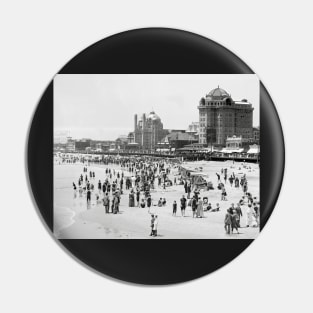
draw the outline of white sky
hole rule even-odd
[[[102,140],[114,140],[120,135],[126,135],[134,128],[134,113],[138,114],[139,119],[143,113],[149,113],[153,109],[160,117],[165,129],[186,129],[191,122],[200,120],[197,107],[201,98],[218,86],[218,85],[232,95],[233,100],[247,99],[254,107],[253,126],[259,126],[259,81],[257,76],[248,74],[240,75],[183,74],[96,74],[84,75],[65,74],[54,77],[54,127],[55,131],[67,130],[74,139],[87,138]]]

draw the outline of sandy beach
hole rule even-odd
[[[259,199],[259,164],[247,164],[245,169],[242,164],[230,161],[222,162],[201,161],[197,162],[185,162],[184,166],[195,169],[202,167],[202,171],[207,174],[215,189],[201,192],[200,197],[207,196],[213,207],[219,202],[221,208],[220,212],[204,212],[204,218],[192,218],[191,206],[186,208],[186,217],[181,217],[179,204],[179,200],[184,192],[183,185],[176,185],[163,189],[157,186],[151,193],[153,203],[157,202],[160,197],[166,197],[167,205],[163,207],[152,206],[151,210],[159,215],[158,239],[255,239],[259,232],[259,227],[246,227],[245,213],[247,208],[246,204],[242,206],[243,215],[239,234],[226,234],[224,228],[224,221],[225,213],[232,203],[236,204],[241,198],[243,194],[242,189],[233,187],[227,182],[226,187],[228,201],[221,201],[221,191],[217,189],[217,181],[216,172],[220,172],[221,168],[227,168],[229,173],[234,173],[239,176],[246,175],[250,192]],[[54,169],[54,234],[59,239],[150,239],[150,223],[151,217],[147,208],[128,207],[128,191],[124,189],[124,193],[121,197],[120,210],[119,214],[106,214],[103,204],[96,204],[96,190],[92,194],[90,207],[88,209],[85,197],[74,196],[72,183],[77,181],[79,176],[83,171],[83,163],[75,164],[55,164]],[[106,179],[105,167],[113,168],[117,171],[122,171],[118,165],[90,165],[87,170],[95,171],[96,177],[93,182],[96,188],[99,178],[102,182]],[[177,216],[172,217],[172,204],[175,199],[178,203]],[[177,170],[173,170],[170,175],[171,180],[177,174]]]

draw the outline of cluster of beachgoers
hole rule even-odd
[[[259,231],[260,216],[259,195],[259,168],[257,164],[240,163],[232,161],[224,162],[205,161],[184,163],[177,159],[168,159],[146,156],[104,156],[100,159],[94,160],[83,155],[63,154],[55,157],[55,166],[61,168],[58,172],[62,176],[62,169],[73,167],[78,176],[71,182],[74,194],[65,193],[76,203],[80,203],[81,210],[79,213],[81,220],[85,218],[85,223],[92,221],[104,227],[116,230],[117,238],[144,238],[149,237],[160,238],[180,238],[180,233],[184,232],[181,238],[228,238],[237,238],[231,234],[239,234],[238,238],[245,237],[254,238]],[[172,220],[177,217],[207,220],[198,230],[194,225],[190,225],[190,230],[186,229],[191,222],[184,222],[184,228],[180,227]],[[104,217],[109,215],[116,216],[115,221],[110,217],[106,222]],[[64,237],[71,237],[70,232],[63,231]],[[150,214],[150,220],[143,219],[142,215]],[[87,211],[94,211],[93,218],[89,216]],[[108,238],[115,238],[112,231]],[[124,223],[134,224],[134,228],[128,225]],[[169,237],[165,227],[169,227]],[[119,223],[119,218],[124,215],[126,219],[122,218]],[[250,178],[253,183],[250,189]],[[141,232],[146,228],[146,234]],[[221,236],[221,230],[226,236]],[[214,231],[219,233],[214,236]],[[96,235],[101,237],[100,232]],[[75,234],[80,231],[76,229]],[[216,217],[211,218],[215,213]],[[206,224],[208,229],[205,231]]]

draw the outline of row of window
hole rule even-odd
[[[251,114],[241,114],[227,113],[223,112],[225,113],[220,113],[216,116],[219,118],[232,118],[234,117],[240,119],[245,119],[243,118],[249,119],[251,118]],[[207,115],[206,113],[200,113],[200,121],[203,120],[205,120]]]
[[[206,105],[204,106],[222,106],[228,104],[226,105],[231,105],[231,103],[219,102],[208,102],[204,104]]]

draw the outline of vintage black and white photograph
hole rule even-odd
[[[259,235],[260,211],[260,118],[259,113],[260,91],[259,80],[256,75],[166,74],[132,74],[70,75],[55,75],[54,82],[54,140],[53,151],[54,173],[54,235],[59,239],[252,239]]]

